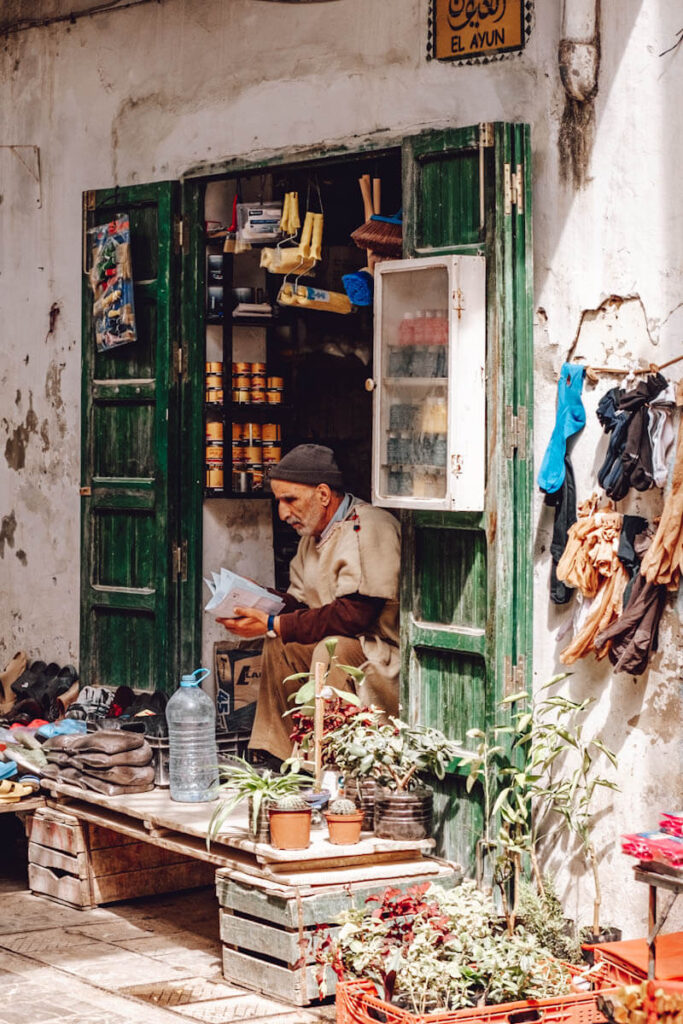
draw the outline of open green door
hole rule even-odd
[[[174,241],[179,188],[177,182],[160,183],[92,192],[84,194],[84,229],[107,222],[117,213],[127,213],[130,220],[134,300],[138,341],[97,354],[92,316],[92,297],[87,276],[83,278],[81,594],[81,636],[80,671],[83,684],[171,689],[176,685],[179,642],[178,583],[183,573],[179,515],[178,351],[177,320],[179,258]],[[84,241],[84,256],[88,257],[89,242]]]
[[[484,514],[412,512],[403,514],[403,575],[401,604],[403,713],[411,720],[440,728],[469,747],[466,730],[491,724],[499,718],[498,703],[502,697],[531,683],[532,598],[531,521],[530,397],[532,393],[530,155],[528,125],[489,124],[410,137],[404,142],[404,255],[422,257],[447,253],[484,253],[487,264],[487,374],[486,493]],[[482,832],[482,808],[477,789],[467,795],[463,778],[452,774],[439,789],[439,850],[473,872],[476,841]]]

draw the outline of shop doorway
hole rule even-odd
[[[466,730],[499,720],[498,704],[503,695],[531,684],[531,474],[532,316],[530,140],[528,126],[496,124],[420,134],[363,152],[283,154],[270,163],[229,162],[176,182],[86,194],[84,217],[90,227],[125,206],[135,227],[132,252],[140,308],[145,311],[147,363],[132,347],[92,356],[90,299],[84,287],[83,471],[81,677],[86,682],[173,689],[179,673],[199,665],[202,637],[202,520],[205,489],[205,362],[223,361],[225,393],[226,330],[210,320],[208,254],[222,251],[206,243],[207,204],[223,189],[226,219],[237,182],[251,200],[298,190],[303,213],[308,202],[324,215],[324,257],[315,286],[338,292],[341,274],[362,268],[365,255],[350,244],[348,234],[362,219],[357,178],[365,172],[382,176],[384,213],[403,208],[404,256],[481,253],[486,259],[486,499],[483,513],[401,511],[403,546],[401,609],[403,714],[466,741]],[[363,388],[372,333],[372,312],[359,310],[350,318],[324,311],[268,325],[264,350],[288,394],[287,448],[308,439],[333,444],[345,462],[355,492],[366,498],[370,485],[371,397]],[[441,786],[439,849],[472,869],[475,841],[481,830],[480,802],[455,772]],[[258,272],[256,256],[247,256],[239,281],[223,279],[223,289],[248,286],[254,299],[273,297],[282,282]],[[273,528],[273,570],[283,586],[292,542]]]

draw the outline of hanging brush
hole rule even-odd
[[[352,232],[351,236],[358,247],[370,250],[378,256],[401,258],[403,250],[402,241],[402,212],[400,209],[397,214],[392,216],[385,216],[375,213],[359,228]]]

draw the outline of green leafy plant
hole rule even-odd
[[[517,910],[524,927],[536,937],[542,946],[547,949],[558,959],[566,962],[580,964],[583,958],[581,947],[574,923],[565,918],[563,908],[557,895],[554,880],[551,876],[543,875],[543,892],[538,892],[535,885],[522,878],[519,883]]]
[[[514,930],[516,907],[508,903],[508,883],[512,880],[514,893],[518,893],[524,857],[528,856],[539,895],[544,896],[545,886],[537,855],[538,846],[564,830],[576,838],[592,872],[595,887],[594,924],[598,921],[601,896],[597,857],[593,837],[596,792],[600,788],[618,789],[616,783],[597,772],[596,761],[603,756],[616,768],[616,758],[599,737],[584,736],[585,715],[595,698],[577,702],[560,695],[543,698],[529,706],[529,694],[524,690],[506,697],[500,706],[508,711],[516,705],[522,705],[521,710],[512,712],[509,722],[485,730],[470,730],[467,737],[477,740],[476,748],[460,757],[459,765],[469,767],[467,782],[468,792],[478,781],[484,792],[485,828],[481,843],[497,852],[493,881],[500,890],[509,931]],[[543,689],[548,689],[567,676],[563,674],[553,678]],[[491,835],[491,826],[497,815],[500,823],[494,839]]]
[[[340,918],[342,928],[333,936],[327,929],[315,955],[320,967],[328,965],[343,979],[367,979],[374,983],[380,996],[420,1014],[438,1010],[453,1010],[468,1006],[544,997],[568,992],[570,977],[565,967],[554,960],[533,935],[519,926],[511,936],[500,929],[497,913],[491,899],[469,881],[450,890],[424,884],[405,891],[390,888],[380,897],[371,897],[364,907],[348,909]]]
[[[418,784],[421,776],[430,775],[443,779],[449,766],[462,751],[460,744],[447,738],[440,730],[422,726],[414,726],[393,717],[386,719],[376,708],[366,712],[360,712],[337,729],[330,731],[325,740],[325,756],[327,761],[334,764],[345,774],[359,779],[371,778],[389,789],[401,792],[415,788]]]
[[[224,781],[219,787],[219,791],[225,792],[226,796],[220,799],[212,815],[207,832],[207,849],[220,831],[223,825],[234,809],[244,800],[251,799],[251,831],[256,834],[261,807],[276,803],[281,799],[290,795],[298,795],[301,789],[310,785],[310,775],[288,771],[277,773],[269,769],[259,771],[243,758],[234,757],[230,763],[219,767],[220,774]]]

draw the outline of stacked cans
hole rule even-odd
[[[269,404],[278,404],[282,403],[283,385],[283,379],[279,377],[266,377],[266,364],[259,362],[234,362],[232,366],[232,399],[234,403],[258,405]]]
[[[206,487],[212,489],[224,489],[224,444],[223,423],[219,421],[207,421],[206,425],[205,446],[205,473]]]
[[[223,387],[223,362],[207,362],[205,365],[205,402],[210,405],[223,405],[224,396]]]
[[[264,475],[270,467],[280,461],[281,453],[281,429],[279,424],[232,423],[232,458],[233,470],[232,489],[236,492],[245,492],[263,489]]]

